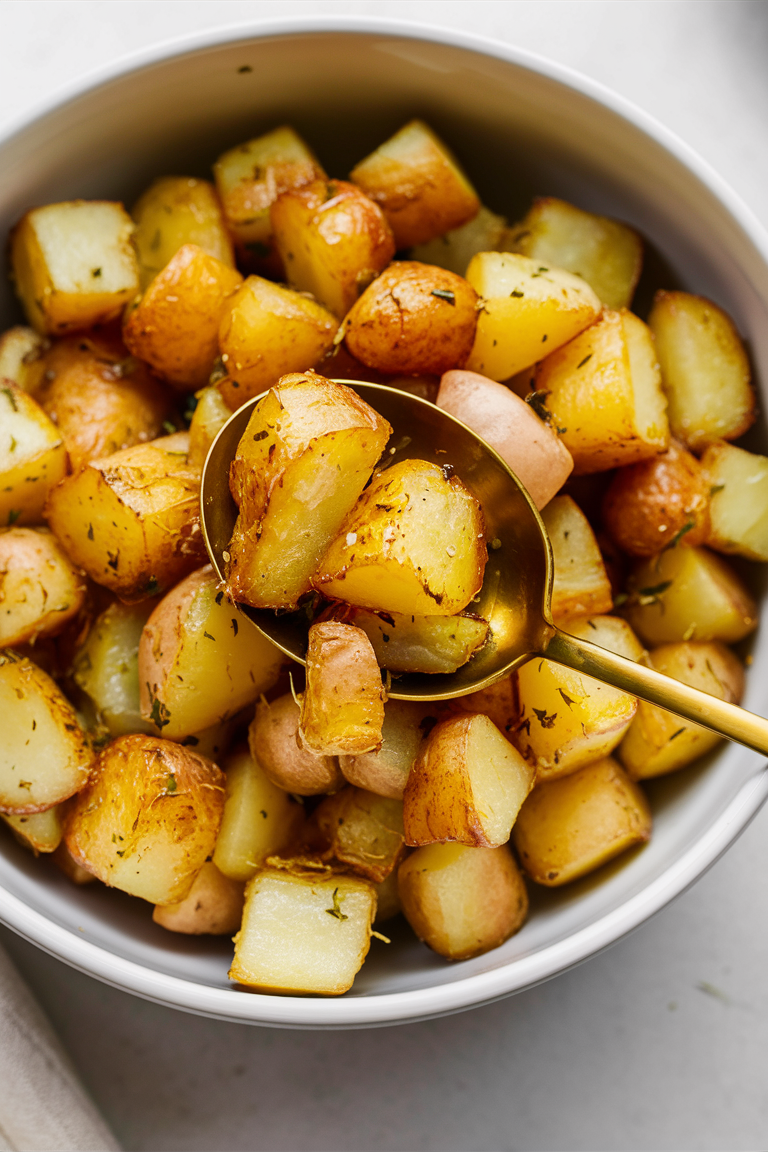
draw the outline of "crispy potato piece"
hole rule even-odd
[[[539,262],[517,254],[486,252],[473,256],[466,273],[466,278],[482,299],[482,308],[479,314],[475,342],[465,367],[497,381],[505,380],[570,341],[598,318],[601,311],[600,301],[586,282],[561,269],[546,267]]]
[[[554,583],[552,595],[552,615],[555,620],[568,616],[607,613],[613,608],[613,600],[610,583],[598,544],[589,522],[571,496],[559,496],[550,501],[542,515],[543,520],[552,544],[554,564]]]
[[[629,599],[625,611],[628,620],[642,640],[650,645],[692,640],[717,640],[734,644],[757,628],[758,616],[755,601],[739,577],[726,562],[705,549],[674,547],[636,566],[627,584]]]
[[[344,321],[344,333],[348,350],[364,365],[385,373],[410,375],[425,374],[439,375],[451,368],[464,366],[472,348],[477,324],[478,295],[466,280],[452,272],[413,261],[397,261],[390,265],[363,293],[347,314]]]
[[[299,795],[314,795],[337,791],[345,782],[335,756],[315,755],[300,746],[298,740],[300,708],[290,693],[270,702],[263,701],[257,705],[254,719],[250,726],[248,736],[251,752],[272,782],[283,790]]]
[[[405,838],[410,846],[450,840],[476,846],[496,847],[507,842],[518,812],[534,782],[534,770],[486,715],[466,713],[446,717],[434,727],[424,743],[407,783],[403,797]]]
[[[654,334],[664,387],[669,403],[668,413],[672,434],[697,451],[719,439],[732,440],[743,434],[756,419],[756,403],[747,354],[733,322],[723,310],[707,299],[682,292],[658,291],[648,322]]]
[[[465,224],[423,244],[417,245],[411,249],[410,255],[412,259],[449,270],[461,276],[465,276],[470,261],[479,252],[500,251],[506,234],[506,219],[481,206],[476,216]]]
[[[242,926],[235,939],[235,956],[229,975],[231,979],[260,991],[291,994],[306,993],[338,996],[349,989],[369,950],[372,924],[376,909],[376,894],[373,885],[360,877],[332,873],[304,873],[269,868],[259,871],[248,885]]]
[[[443,374],[436,404],[470,427],[495,449],[525,487],[538,509],[542,509],[562,487],[573,469],[573,459],[553,428],[540,419],[533,409],[508,388],[474,372],[452,370]]]
[[[227,299],[242,283],[242,276],[237,270],[211,256],[194,244],[187,244],[180,248],[165,267],[152,281],[135,307],[128,312],[123,326],[123,337],[129,350],[177,389],[194,391],[207,384],[217,355],[219,322]]]
[[[627,226],[612,219],[587,212],[558,198],[537,198],[523,221],[509,230],[504,247],[527,256],[539,262],[561,268],[581,277],[589,283],[605,306],[616,309],[629,307],[642,268],[643,248],[639,235]]]
[[[78,614],[84,603],[86,586],[81,574],[71,563],[53,535],[44,528],[11,528],[0,531],[0,648],[34,641],[39,637],[57,634]]]
[[[2,820],[9,826],[18,842],[33,851],[35,855],[54,853],[60,844],[63,836],[62,807],[58,805],[41,812],[22,815],[2,815]]]
[[[709,534],[705,542],[717,551],[745,556],[753,560],[768,561],[768,457],[753,454],[723,441],[718,441],[708,446],[701,460],[704,481],[710,494]]]
[[[405,853],[403,825],[403,805],[401,800],[384,797],[351,785],[322,801],[310,819],[309,835],[311,842],[317,846],[323,860],[344,866],[376,883],[381,883],[394,871]]]
[[[576,475],[637,463],[668,449],[669,435],[665,399],[651,331],[630,312],[605,311],[601,319],[539,364],[536,374],[536,390],[545,393],[546,404],[567,448],[573,457]]]
[[[188,576],[160,601],[142,631],[138,654],[141,713],[145,720],[152,720],[166,738],[177,740],[229,718],[270,689],[277,681],[284,658],[280,651],[241,617],[236,607],[219,589],[218,579],[209,565]]]
[[[189,177],[171,177],[156,179],[134,205],[131,214],[136,225],[133,237],[138,259],[141,291],[145,290],[158,273],[162,271],[183,246],[191,244],[231,268],[235,267],[232,242],[226,228],[220,203],[216,191],[210,182]]]
[[[438,709],[431,704],[393,699],[385,702],[381,748],[371,752],[339,758],[340,767],[346,779],[352,784],[383,797],[401,800],[409,775],[417,757],[424,734],[437,721]]]
[[[75,654],[72,667],[72,676],[76,684],[92,701],[101,719],[112,737],[134,733],[150,733],[155,731],[154,726],[140,716],[138,655],[140,639],[145,624],[154,607],[153,602],[131,605],[115,602],[107,607],[95,620],[84,641]]]
[[[642,779],[666,774],[687,765],[720,743],[721,738],[712,732],[644,701],[639,701],[637,714],[616,753],[632,779]],[[650,653],[649,662],[656,670],[730,703],[739,703],[743,693],[744,669],[735,654],[721,643],[683,643],[660,646]]]
[[[54,335],[85,329],[117,317],[137,292],[139,285],[137,260],[131,241],[134,225],[121,204],[104,201],[76,201],[48,205],[28,212],[11,232],[11,260],[16,288],[30,324],[40,333]]]
[[[18,657],[11,649],[0,653],[0,713],[3,717],[3,738],[0,742],[0,812],[23,815],[43,811],[56,805],[82,788],[87,782],[93,755],[74,709],[50,677],[28,659]]]
[[[502,733],[509,739],[518,722],[520,708],[515,674],[511,673],[484,689],[447,701],[448,708],[453,712],[462,712],[481,713],[489,718]]]
[[[63,478],[67,470],[67,453],[61,434],[36,401],[8,379],[0,383],[0,526],[35,523],[41,520],[44,506],[51,489]]]
[[[405,460],[376,475],[351,512],[322,559],[312,581],[315,587],[328,597],[375,610],[417,615],[454,615],[462,611],[480,590],[487,557],[484,521],[481,506],[459,478],[424,460]]]
[[[212,862],[206,862],[198,873],[187,896],[178,903],[155,906],[152,918],[155,923],[170,931],[192,935],[223,935],[232,936],[240,927],[244,903],[244,884],[223,875]]]
[[[66,846],[76,862],[105,883],[158,905],[176,904],[186,896],[204,863],[213,853],[224,807],[224,775],[213,763],[172,742],[146,735],[130,735],[117,738],[99,754],[90,783],[78,796],[69,815],[65,834]]]
[[[708,542],[709,526],[710,481],[695,457],[673,439],[667,451],[648,460],[620,469],[612,480],[605,495],[602,508],[603,523],[614,542],[626,553],[633,556],[651,556],[672,545],[695,546]]]
[[[466,223],[477,215],[481,205],[477,194],[450,151],[428,126],[420,120],[412,120],[371,154],[355,166],[350,177],[370,198],[380,205],[393,231],[398,249],[425,243]]]
[[[216,384],[225,402],[234,409],[270,387],[285,374],[310,370],[331,349],[338,327],[338,321],[333,313],[306,295],[256,276],[250,276],[226,303],[220,323],[218,340],[226,375]]]
[[[200,529],[199,508],[200,471],[188,465],[189,433],[177,433],[146,444],[138,445],[90,462],[80,472],[64,479],[50,494],[46,512],[48,522],[74,563],[82,567],[93,580],[111,590],[125,602],[138,602],[165,590],[206,560]]]
[[[522,755],[536,770],[537,779],[551,779],[568,774],[588,763],[604,758],[619,744],[636,714],[637,704],[635,697],[573,670],[545,659],[533,658],[516,672],[520,704],[520,719],[511,738]],[[608,616],[593,616],[586,619],[564,620],[561,625],[566,632],[636,661],[643,657],[645,650],[625,620]]]
[[[48,346],[48,341],[32,328],[19,325],[7,330],[0,335],[0,381],[10,381],[25,391],[30,391],[30,380],[36,380],[36,374],[30,371],[31,367]]]
[[[377,898],[377,906],[374,924],[382,923],[393,918],[402,911],[398,888],[398,875],[397,870],[393,870],[385,880],[375,885]]]
[[[391,433],[391,426],[350,389],[312,373],[285,376],[255,408],[230,469],[230,489],[240,512],[231,544],[227,575],[232,598],[259,607],[292,608],[311,587],[311,576],[367,482]]]
[[[299,739],[303,747],[316,755],[351,755],[378,750],[382,743],[382,726],[384,718],[384,691],[373,648],[362,629],[334,621],[312,623],[309,631],[306,664],[306,687],[302,701],[299,728]]]
[[[398,885],[404,914],[417,936],[438,954],[453,960],[469,959],[499,946],[521,928],[527,917],[528,899],[525,884],[507,845],[494,848],[473,848],[458,844],[441,843],[418,848],[399,868]]]
[[[360,294],[391,260],[395,252],[395,244],[391,230],[380,208],[351,183],[321,179],[300,188],[283,192],[272,205],[270,212],[276,248],[285,266],[288,282],[293,288],[310,293],[339,319],[345,316]]]
[[[232,413],[230,408],[224,401],[218,387],[209,386],[196,393],[197,401],[189,428],[190,438],[188,461],[191,467],[202,469],[213,441]]]
[[[425,673],[452,673],[467,662],[486,642],[489,632],[488,622],[477,616],[466,614],[451,616],[425,615],[406,615],[402,613],[376,612],[360,608],[352,608],[344,618],[363,630],[371,641],[378,665],[394,673],[414,672]]]

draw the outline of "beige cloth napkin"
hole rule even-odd
[[[44,1014],[4,951],[0,950],[0,1152],[119,1152],[120,1147],[81,1085],[76,1074]]]

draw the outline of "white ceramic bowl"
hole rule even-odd
[[[315,147],[328,171],[340,176],[409,117],[421,115],[457,150],[486,204],[514,218],[534,193],[551,193],[629,221],[653,241],[669,266],[666,280],[714,298],[731,313],[749,342],[758,380],[768,381],[768,238],[723,182],[674,137],[624,101],[585,78],[520,51],[453,32],[346,17],[215,31],[143,53],[66,92],[0,142],[0,235],[30,206],[77,196],[132,200],[154,176],[170,173],[208,174],[210,163],[226,148],[282,122],[291,122]],[[151,924],[148,905],[101,886],[78,889],[4,836],[0,845],[0,920],[51,954],[100,979],[158,1002],[225,1019],[294,1027],[354,1027],[426,1018],[490,1001],[551,977],[604,948],[643,922],[693,882],[739,834],[768,795],[768,778],[758,756],[731,744],[699,765],[650,787],[656,824],[652,843],[581,882],[555,892],[533,892],[531,919],[522,931],[500,948],[471,961],[448,965],[402,931],[390,947],[375,943],[351,993],[338,1000],[252,995],[228,985],[229,942],[177,937]],[[746,705],[763,712],[768,671],[768,645],[764,626],[756,639]],[[3,276],[0,303],[3,328],[19,316]]]

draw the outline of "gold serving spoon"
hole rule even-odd
[[[467,663],[452,674],[403,674],[392,680],[390,698],[422,701],[453,698],[487,687],[534,656],[546,657],[669,710],[768,756],[768,721],[592,643],[568,635],[552,622],[553,553],[546,529],[526,490],[496,452],[470,428],[426,400],[382,385],[342,379],[391,424],[394,430],[388,457],[392,463],[413,457],[451,466],[482,504],[490,547],[482,591],[469,608],[490,622],[490,639]],[[232,414],[212,444],[202,473],[201,494],[202,529],[211,564],[222,580],[225,573],[224,557],[238,512],[229,490],[229,467],[259,395]],[[287,656],[304,665],[310,617],[306,612],[281,613],[239,605],[244,615]]]

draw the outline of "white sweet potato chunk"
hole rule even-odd
[[[398,886],[404,914],[417,936],[437,953],[451,960],[469,959],[499,946],[522,927],[528,912],[528,900],[525,884],[507,845],[491,848],[442,843],[420,847],[407,858],[398,870]]]
[[[704,482],[709,485],[709,534],[705,542],[717,551],[745,556],[753,560],[768,561],[768,457],[751,453],[723,441],[719,441],[708,446],[701,459]]]
[[[403,613],[377,612],[361,608],[352,608],[344,618],[365,632],[372,644],[378,665],[394,673],[451,673],[466,663],[488,638],[489,626],[487,621],[470,613],[450,616],[430,615],[407,615]]]
[[[196,404],[189,429],[190,437],[188,460],[191,467],[202,469],[213,441],[233,412],[225,402],[218,388],[214,386],[207,386],[196,393]]]
[[[344,779],[335,756],[314,754],[300,746],[298,737],[301,709],[290,693],[270,702],[264,700],[257,705],[254,718],[249,729],[249,744],[252,755],[275,785],[285,791],[299,795],[314,795],[335,792],[344,785]]]
[[[470,261],[479,252],[501,251],[506,232],[506,219],[481,206],[476,216],[468,222],[430,241],[414,246],[409,253],[412,259],[446,269],[464,277]]]
[[[333,796],[327,797],[312,814],[308,830],[311,843],[323,860],[346,867],[376,883],[381,883],[394,871],[405,853],[402,801],[381,796],[360,788],[348,786]]]
[[[195,245],[208,255],[230,267],[234,266],[233,246],[223,218],[222,208],[214,187],[210,182],[189,177],[171,177],[156,179],[134,205],[131,214],[136,225],[133,237],[138,259],[141,290],[145,290],[157,274],[163,270],[181,248],[188,244]]]
[[[40,637],[57,634],[77,615],[84,603],[86,587],[82,574],[74,567],[54,536],[47,529],[11,528],[0,531],[0,648],[34,641]]]
[[[188,935],[223,935],[232,936],[240,927],[244,902],[244,883],[225,877],[212,862],[205,862],[198,873],[187,896],[177,903],[156,906],[153,911],[153,921],[167,930]]]
[[[35,400],[10,380],[0,380],[0,526],[5,526],[40,523],[49,492],[65,476],[67,469],[67,452],[60,432],[45,412]]]
[[[0,381],[11,382],[25,391],[32,391],[31,384],[38,379],[32,367],[48,344],[47,340],[32,328],[21,325],[17,325],[0,334]]]
[[[153,604],[126,605],[116,601],[107,607],[94,621],[84,641],[77,651],[73,661],[72,676],[78,686],[90,699],[111,736],[154,732],[154,726],[140,716],[138,656],[141,632],[153,608]]]
[[[54,853],[60,844],[63,836],[62,808],[58,805],[42,812],[23,815],[3,815],[2,820],[9,826],[17,840],[24,846],[33,851],[35,855]]]
[[[306,661],[306,687],[302,701],[298,736],[304,748],[316,755],[350,755],[374,751],[381,747],[384,715],[384,692],[380,672],[373,649],[365,633],[352,625],[331,621],[313,623],[309,631]]]
[[[550,501],[542,515],[552,545],[554,565],[554,582],[552,596],[552,613],[554,620],[568,616],[607,613],[614,606],[610,583],[601,552],[593,531],[585,515],[570,496],[559,496]]]
[[[340,756],[339,761],[340,767],[346,779],[352,784],[383,797],[401,800],[409,775],[417,757],[425,733],[437,718],[437,707],[424,703],[392,699],[385,702],[381,747],[376,751],[350,756]]]

